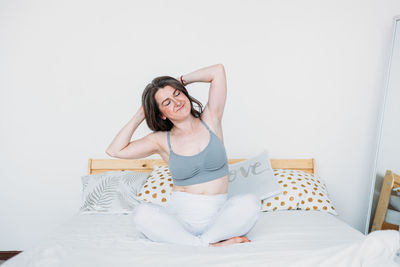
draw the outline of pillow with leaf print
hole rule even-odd
[[[155,204],[162,206],[166,206],[172,192],[173,182],[171,174],[169,171],[168,166],[164,165],[165,166],[154,166],[152,172],[143,186],[140,190],[138,194],[138,199],[142,202],[147,202]]]
[[[109,171],[101,173],[83,176],[82,177],[83,192],[82,197],[82,205],[80,209],[80,213],[131,213],[134,207],[141,202],[137,199],[137,194],[139,190],[146,181],[150,174],[144,172],[126,171]]]
[[[262,211],[293,210],[299,209],[302,210],[316,210],[330,213],[334,215],[338,215],[329,197],[325,184],[322,179],[315,175],[298,170],[273,169],[274,175],[278,183],[284,191],[281,194],[262,200]]]

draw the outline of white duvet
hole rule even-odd
[[[283,266],[308,266],[338,267],[343,266],[374,266],[381,267],[400,266],[395,262],[400,260],[396,253],[400,245],[398,231],[391,230],[377,231],[366,236],[341,221],[331,214],[315,211],[295,211],[263,212],[255,226],[247,236],[253,242],[236,244],[223,247],[197,247],[153,242],[139,237],[139,232],[131,225],[130,215],[116,214],[77,214],[38,245],[23,252],[5,262],[1,267],[23,267],[27,266],[54,267],[69,266],[73,267],[94,266],[98,267],[153,266]]]

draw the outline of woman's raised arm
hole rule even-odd
[[[140,139],[130,142],[131,139],[134,132],[140,124],[144,121],[145,117],[144,113],[143,106],[141,106],[133,117],[120,131],[106,150],[107,154],[112,157],[127,159],[137,159],[141,158],[146,157],[155,153],[158,151],[158,144],[155,137],[155,133],[151,133],[144,137]]]
[[[204,109],[205,113],[209,112],[212,117],[218,119],[220,122],[222,119],[223,113],[226,101],[227,91],[227,86],[225,70],[223,64],[215,64],[195,71],[184,75],[182,75],[183,84],[185,85],[196,82],[207,82],[211,83],[210,85],[208,101]],[[180,78],[177,79],[180,80]]]

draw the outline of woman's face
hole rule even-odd
[[[162,115],[162,120],[168,118],[171,120],[179,120],[180,118],[187,117],[188,113],[190,113],[191,108],[190,107],[190,102],[184,93],[168,85],[163,88],[161,88],[157,91],[155,95],[155,99],[157,103]]]

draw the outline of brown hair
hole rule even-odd
[[[199,118],[203,111],[203,106],[200,101],[190,96],[189,95],[187,89],[176,79],[172,77],[168,76],[161,76],[153,79],[145,88],[142,95],[142,103],[145,115],[146,122],[149,128],[154,131],[169,131],[173,127],[173,123],[167,118],[164,120],[160,117],[161,113],[155,98],[155,95],[158,90],[168,85],[180,91],[185,94],[188,98],[190,102],[191,108],[191,113],[194,117]],[[193,105],[193,102],[196,103],[199,110],[196,110]]]

